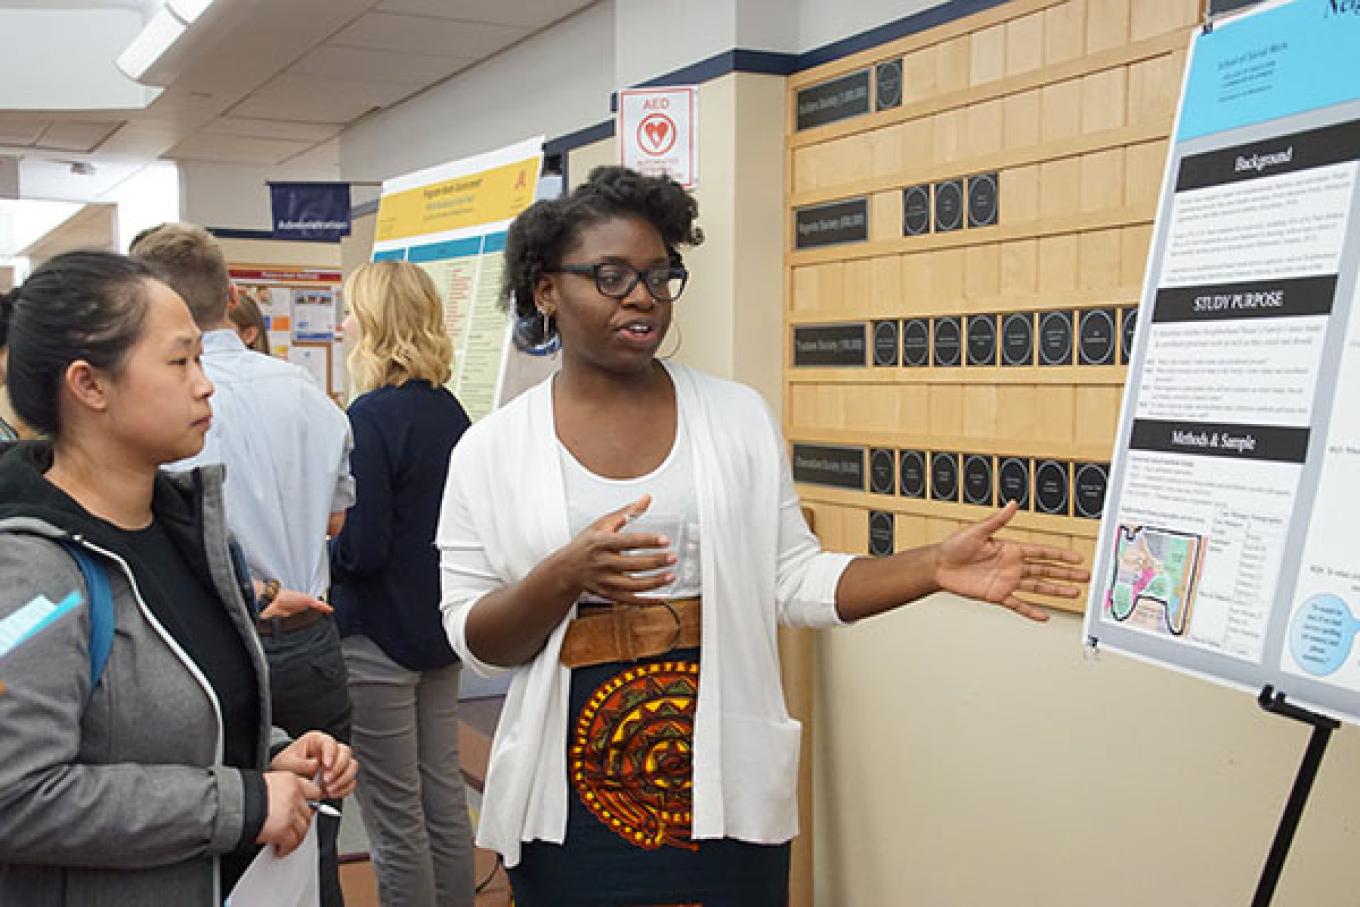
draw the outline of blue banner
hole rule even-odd
[[[324,241],[334,242],[350,234],[350,185],[346,183],[312,182],[270,182],[273,236],[277,239]]]

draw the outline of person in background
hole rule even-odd
[[[413,264],[395,261],[365,264],[348,277],[343,292],[350,310],[343,329],[352,346],[347,362],[353,387],[359,394],[348,409],[354,440],[351,464],[358,496],[339,535],[332,542],[332,600],[342,635],[353,707],[352,745],[363,766],[357,792],[370,841],[381,903],[395,907],[473,907],[475,886],[470,822],[460,768],[458,717],[460,662],[440,629],[438,557],[433,540],[450,454],[470,423],[460,402],[444,386],[451,374],[452,352],[436,287],[429,275]]]
[[[223,513],[220,466],[174,475],[157,468],[198,452],[211,423],[211,385],[199,362],[200,334],[182,300],[140,264],[107,252],[73,252],[55,257],[32,274],[0,313],[0,328],[10,325],[10,387],[21,418],[51,440],[0,445],[0,619],[37,611],[52,621],[0,660],[5,689],[0,695],[0,901],[6,905],[175,905],[217,907],[262,843],[287,853],[298,845],[309,827],[317,798],[346,796],[358,771],[348,749],[324,733],[305,733],[294,742],[271,730],[267,674],[245,585],[235,568]],[[109,582],[110,649],[98,665],[92,596],[71,551],[80,550]]]
[[[234,303],[228,307],[228,317],[245,347],[256,352],[268,355],[270,352],[268,334],[263,314],[255,300],[249,294],[237,292]]]
[[[517,340],[531,346],[560,335],[561,371],[474,425],[452,453],[438,533],[446,632],[464,662],[480,673],[515,671],[492,747],[477,842],[504,855],[518,907],[701,903],[707,907],[784,907],[788,900],[789,841],[798,833],[796,781],[801,726],[788,715],[780,684],[776,624],[831,627],[867,618],[942,590],[989,601],[1036,621],[1047,618],[1023,593],[1076,596],[1080,556],[1062,549],[995,538],[1016,511],[1013,504],[933,545],[873,559],[823,552],[804,522],[777,423],[754,390],[656,358],[688,278],[679,247],[699,243],[696,201],[670,179],[603,166],[567,197],[537,202],[514,220],[507,239],[503,288],[521,325]]]
[[[350,434],[347,419],[301,368],[245,349],[227,316],[230,301],[238,294],[217,241],[199,226],[171,223],[144,231],[132,242],[131,253],[183,297],[203,334],[203,368],[216,387],[213,424],[201,453],[176,466],[221,463],[227,467],[224,491],[227,521],[243,547],[253,577],[261,586],[261,610],[256,624],[269,664],[274,722],[291,733],[316,727],[347,743],[351,711],[338,632],[324,598],[330,582],[326,537],[337,532],[354,497],[349,467]],[[322,905],[332,907],[342,905],[336,847],[339,818],[324,814],[318,819]]]

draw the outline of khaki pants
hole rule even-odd
[[[357,794],[370,843],[381,904],[385,907],[473,907],[475,887],[471,827],[459,759],[457,707],[461,664],[423,672],[411,671],[393,661],[367,637],[355,635],[343,639],[353,711],[352,746],[360,765]]]

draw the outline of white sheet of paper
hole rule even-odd
[[[317,824],[314,819],[302,844],[286,857],[280,858],[272,845],[264,847],[238,881],[225,903],[225,907],[319,907],[320,899],[319,889]]]

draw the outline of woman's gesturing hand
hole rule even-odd
[[[1089,580],[1089,571],[1071,565],[1081,564],[1082,556],[1069,550],[1046,545],[1007,541],[994,538],[994,534],[1008,523],[1018,508],[1011,501],[1002,509],[985,519],[956,531],[939,544],[936,554],[935,579],[940,588],[965,596],[999,604],[1031,620],[1046,621],[1049,617],[1040,607],[1017,596],[1019,592],[1074,599],[1081,591],[1075,584]]]
[[[674,574],[668,569],[676,563],[676,555],[668,548],[674,541],[662,535],[625,532],[627,525],[647,510],[652,500],[648,494],[634,502],[601,517],[580,533],[558,553],[558,562],[578,593],[588,592],[616,602],[646,603],[641,594],[660,588],[674,581]]]
[[[279,856],[286,856],[299,846],[307,833],[314,814],[311,804],[322,797],[320,786],[290,771],[271,771],[263,774],[267,789],[268,808],[266,820],[255,842],[264,845],[273,844]]]

